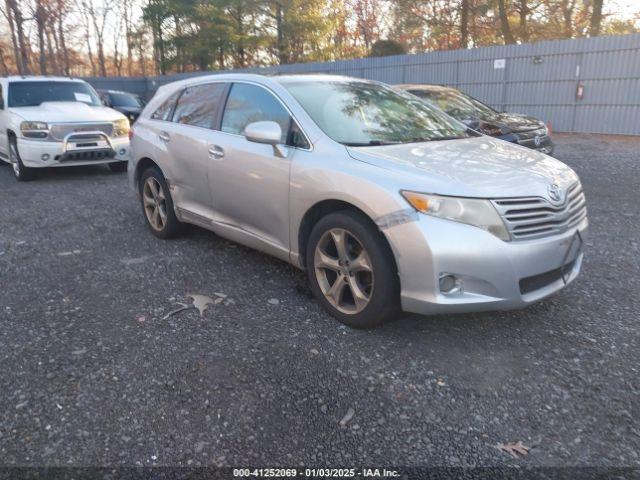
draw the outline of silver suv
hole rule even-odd
[[[569,167],[544,154],[479,134],[412,95],[375,82],[335,76],[267,76],[230,74],[205,76],[169,84],[160,89],[135,124],[132,139],[132,167],[129,174],[151,232],[163,239],[177,234],[184,223],[195,224],[306,269],[313,292],[325,308],[346,325],[368,328],[394,316],[400,309],[423,314],[521,308],[558,291],[578,276],[583,258],[582,244],[588,225],[584,195],[578,177]]]

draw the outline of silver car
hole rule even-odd
[[[195,77],[161,87],[133,127],[130,180],[139,197],[144,215],[152,233],[163,239],[177,234],[184,223],[199,225],[227,238],[266,252],[307,271],[312,291],[327,310],[346,325],[368,328],[392,317],[401,310],[423,314],[521,308],[562,289],[578,276],[583,258],[582,247],[588,224],[584,193],[574,170],[544,154],[479,134],[408,93],[398,92],[381,83],[336,76],[291,76],[269,77],[241,73]]]

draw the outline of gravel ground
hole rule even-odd
[[[33,183],[17,184],[8,165],[0,168],[0,463],[4,465],[116,466],[121,465],[342,466],[421,465],[640,466],[639,292],[640,139],[579,135],[558,135],[557,156],[579,172],[588,198],[591,227],[583,273],[575,283],[557,295],[522,311],[427,317],[409,315],[373,331],[352,331],[326,315],[310,296],[304,274],[282,262],[193,228],[178,240],[162,241],[149,234],[124,174],[113,174],[103,167],[48,170]],[[192,293],[228,296],[202,315],[192,309],[162,318]],[[496,443],[518,441],[533,447],[529,455],[516,460],[495,448]],[[339,423],[351,409],[354,417],[343,426]]]

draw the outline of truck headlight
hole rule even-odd
[[[130,124],[128,119],[124,118],[114,122],[114,126],[113,135],[114,137],[118,137],[127,136],[129,132],[130,128]]]
[[[47,123],[34,121],[26,121],[21,123],[20,127],[22,136],[26,138],[30,138],[41,139],[47,138],[49,134],[49,128]]]
[[[469,198],[440,196],[407,191],[401,191],[402,196],[418,211],[424,214],[472,225],[483,229],[505,241],[510,241],[510,236],[499,214],[489,200]]]

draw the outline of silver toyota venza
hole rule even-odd
[[[577,175],[566,165],[541,153],[481,135],[408,93],[398,92],[381,83],[336,76],[268,76],[228,74],[193,78],[161,87],[133,127],[130,180],[141,201],[142,210],[152,233],[163,238],[176,235],[184,223],[196,224],[232,240],[269,253],[307,271],[312,291],[331,314],[349,326],[370,327],[390,318],[400,310],[424,314],[520,308],[560,290],[578,276],[583,257],[582,246],[588,223],[584,195]]]

